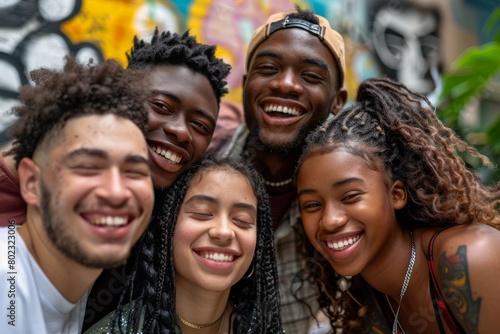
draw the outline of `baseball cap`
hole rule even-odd
[[[264,24],[257,28],[252,37],[248,46],[246,58],[246,70],[248,73],[251,58],[256,48],[273,33],[281,29],[298,28],[305,30],[318,37],[323,44],[329,48],[338,64],[340,71],[340,86],[343,85],[345,73],[345,50],[344,41],[342,37],[338,32],[331,28],[327,19],[319,15],[314,14],[319,20],[319,24],[315,24],[305,20],[297,18],[290,18],[289,15],[295,12],[282,12],[271,15]]]

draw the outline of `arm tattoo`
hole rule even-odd
[[[468,269],[466,246],[464,245],[458,247],[457,253],[447,257],[444,251],[439,257],[438,266],[439,274],[442,280],[443,286],[443,298],[457,320],[464,325],[464,328],[467,333],[478,333],[478,324],[481,298],[479,297],[474,300],[473,298]]]

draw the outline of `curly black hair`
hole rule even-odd
[[[127,53],[128,63],[128,68],[135,69],[146,69],[152,66],[165,65],[177,65],[184,66],[204,76],[209,80],[217,99],[220,104],[221,97],[228,93],[227,82],[225,79],[231,70],[231,66],[215,56],[216,46],[202,44],[197,42],[195,38],[189,35],[189,31],[179,34],[168,31],[160,32],[156,27],[150,42],[138,39],[135,35],[132,49]]]
[[[319,24],[319,20],[317,16],[311,10],[307,9],[303,9],[297,4],[294,5],[295,9],[295,12],[291,12],[289,15],[290,18],[295,18],[304,20],[315,24]]]
[[[480,159],[484,165],[492,167],[489,159],[464,142],[450,129],[444,126],[437,117],[430,102],[423,96],[408,89],[404,85],[385,78],[364,80],[359,86],[356,104],[330,119],[308,136],[307,144],[299,163],[313,154],[330,152],[341,148],[364,159],[373,168],[388,173],[387,184],[400,180],[407,186],[408,202],[404,208],[395,212],[402,227],[409,230],[419,227],[446,227],[463,224],[482,223],[500,230],[500,184],[489,186],[483,184],[473,172],[468,169],[457,151],[463,152]],[[362,322],[369,316],[367,288],[362,278],[355,276],[350,281],[338,275],[326,260],[309,244],[310,274],[322,292],[318,300],[321,306],[329,316],[333,326],[341,326],[349,332],[362,331]]]
[[[14,138],[13,146],[7,154],[13,154],[17,167],[22,158],[27,157],[32,158],[35,151],[48,136],[55,135],[56,129],[62,128],[67,121],[73,118],[89,115],[100,115],[111,114],[132,120],[145,134],[147,126],[147,112],[144,107],[144,100],[148,97],[147,93],[137,79],[141,74],[134,71],[126,71],[116,60],[107,60],[100,64],[90,63],[86,65],[80,63],[72,57],[66,57],[64,66],[62,70],[55,70],[44,68],[34,70],[30,74],[35,84],[23,86],[20,90],[21,105],[13,108],[12,111],[18,118],[8,133]]]
[[[121,334],[123,330],[121,320],[126,312],[122,308],[131,301],[134,306],[127,317],[128,325],[127,332],[136,332],[141,329],[143,333],[174,333],[176,324],[175,307],[175,273],[173,259],[173,236],[178,214],[189,186],[192,180],[211,170],[220,170],[237,171],[247,178],[258,201],[257,216],[257,243],[253,261],[254,271],[250,278],[242,279],[231,288],[230,299],[234,306],[230,321],[232,333],[282,333],[278,277],[273,238],[273,232],[268,197],[262,177],[248,164],[232,158],[217,158],[208,155],[176,181],[172,187],[158,194],[153,218],[138,247],[136,260],[125,292],[121,297],[113,323],[112,328],[118,327]],[[141,314],[145,315],[143,328],[137,328]]]

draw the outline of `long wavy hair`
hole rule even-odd
[[[258,202],[257,215],[257,243],[253,261],[254,273],[248,278],[242,279],[232,287],[229,298],[235,307],[230,318],[231,333],[282,333],[279,293],[279,285],[273,238],[273,231],[268,196],[261,176],[248,164],[235,159],[227,158],[223,159],[208,156],[184,174],[167,190],[157,193],[156,208],[151,222],[137,249],[135,264],[125,292],[120,300],[112,328],[118,326],[122,334],[121,318],[128,318],[127,332],[136,333],[142,329],[142,333],[175,333],[176,320],[175,311],[175,272],[173,258],[173,237],[178,214],[189,186],[193,179],[211,170],[223,170],[239,172],[246,177],[253,190]],[[123,307],[131,301],[134,305],[128,315],[123,311]],[[142,328],[138,328],[141,312],[144,317],[144,324]]]
[[[481,160],[484,165],[494,168],[490,160],[462,140],[450,129],[444,126],[437,117],[430,102],[423,96],[411,91],[402,84],[386,79],[372,79],[364,81],[359,87],[356,104],[329,120],[309,135],[306,148],[299,162],[298,168],[307,157],[317,153],[327,153],[341,148],[362,158],[374,169],[382,168],[390,181],[400,180],[407,186],[408,204],[396,213],[398,220],[404,229],[410,230],[420,227],[441,227],[477,223],[486,224],[500,229],[500,183],[492,186],[484,185],[475,173],[469,170],[457,150]],[[370,314],[367,306],[369,297],[366,293],[366,282],[358,275],[349,280],[337,274],[326,260],[308,244],[309,274],[322,291],[319,298],[320,305],[329,316],[332,326],[340,327],[350,332],[362,331],[362,324]]]

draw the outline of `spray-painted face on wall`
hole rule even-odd
[[[383,72],[393,79],[403,83],[410,88],[422,94],[427,95],[434,91],[439,77],[438,69],[440,50],[438,34],[439,22],[439,14],[436,10],[419,8],[411,6],[400,7],[394,8],[384,7],[377,11],[374,16],[372,37],[374,50],[383,67]]]

